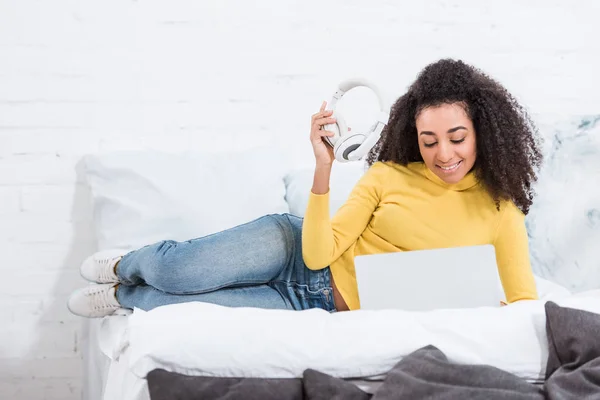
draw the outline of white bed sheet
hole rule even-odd
[[[83,319],[83,326],[82,344],[83,360],[83,400],[102,400],[102,394],[107,372],[110,364],[110,359],[103,354],[100,347],[99,336],[101,324],[102,321],[98,319]]]
[[[132,373],[129,368],[129,350],[125,349],[121,354],[117,360],[112,360],[106,375],[106,384],[104,388],[104,394],[101,400],[112,400],[116,399],[125,400],[150,400],[149,392],[146,379],[139,378]]]
[[[83,400],[150,400],[146,380],[139,378],[129,371],[129,350],[123,346],[124,333],[127,327],[127,317],[131,312],[123,311],[114,316],[98,319],[89,319],[84,321],[84,380]]]

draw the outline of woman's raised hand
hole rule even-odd
[[[323,125],[335,123],[336,119],[332,117],[333,111],[331,110],[325,110],[326,103],[324,100],[318,113],[314,114],[311,119],[311,125],[310,138],[314,153],[317,165],[331,165],[334,160],[334,155],[333,148],[322,138],[326,136],[330,137],[335,135],[333,132],[327,131],[322,129]]]

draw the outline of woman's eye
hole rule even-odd
[[[463,138],[459,140],[451,140],[452,143],[457,144],[464,142],[465,138]]]
[[[438,142],[433,142],[435,143],[424,143],[424,146],[428,148],[432,147]]]

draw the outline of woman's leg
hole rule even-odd
[[[205,302],[230,307],[253,307],[271,309],[294,309],[291,303],[276,290],[267,285],[261,285],[248,287],[232,288],[225,288],[215,291],[201,294],[181,295],[177,295],[166,293],[147,285],[130,286],[118,285],[116,292],[116,296],[119,303],[126,308],[132,308],[136,307],[147,311],[159,306],[189,302]]]
[[[294,241],[287,215],[274,214],[265,216],[245,224],[217,233],[183,242],[163,241],[138,249],[124,256],[119,262],[116,269],[117,275],[123,285],[132,285],[147,284],[161,291],[173,294],[197,294],[206,293],[227,287],[260,285],[272,281],[287,267],[294,262]]]
[[[302,218],[287,214],[277,214],[266,216],[245,224],[211,235],[185,242],[164,241],[132,252],[123,257],[117,266],[117,274],[123,283],[118,286],[116,296],[123,307],[149,309],[162,305],[193,301],[202,301],[228,306],[238,306],[297,309],[320,308],[335,312],[329,267],[315,272],[307,268],[302,258]]]

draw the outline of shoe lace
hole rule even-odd
[[[110,294],[110,287],[107,291],[105,288],[95,288],[90,290],[85,294],[89,297],[88,301],[91,303],[91,307],[95,310],[114,309],[120,308],[115,305],[116,301]]]
[[[99,279],[106,281],[112,281],[115,277],[114,267],[117,262],[120,261],[121,257],[113,257],[111,258],[106,258],[98,260],[99,265],[100,263],[103,267],[99,273]]]

